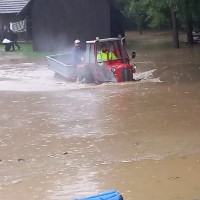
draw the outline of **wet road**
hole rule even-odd
[[[143,79],[138,82],[117,84],[87,85],[81,85],[74,83],[67,83],[61,80],[55,80],[53,72],[47,69],[46,63],[36,63],[28,60],[16,61],[10,63],[2,62],[0,69],[0,108],[1,112],[0,119],[0,200],[23,200],[27,199],[34,200],[62,200],[88,196],[106,190],[115,189],[122,193],[125,199],[130,200],[135,199],[139,200],[148,199],[156,200],[160,199],[167,200],[195,200],[200,199],[200,91],[200,69],[199,46],[192,50],[186,47],[179,51],[171,49],[161,51],[143,52],[139,51],[135,62],[138,66],[138,77]]]

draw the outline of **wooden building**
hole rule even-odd
[[[83,42],[87,40],[92,40],[98,37],[102,38],[116,35],[121,34],[122,30],[122,24],[117,28],[119,32],[115,29],[115,33],[111,35],[111,30],[114,30],[111,27],[112,19],[117,19],[112,17],[110,0],[30,0],[28,4],[21,11],[18,15],[25,17],[31,21],[32,27],[33,49],[35,51],[44,51],[53,52],[61,50],[61,51],[72,45],[74,40],[78,38]]]
[[[17,22],[23,19],[21,18],[23,17],[17,15],[19,12],[21,10],[26,6],[29,0],[0,0],[0,33],[2,33],[3,28],[5,25],[9,26],[9,23],[12,22]],[[20,38],[22,38],[21,34],[19,34]]]

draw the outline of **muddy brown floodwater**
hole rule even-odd
[[[31,60],[13,52],[7,53],[1,51],[0,70],[0,200],[67,200],[96,194],[105,190],[115,189],[119,191],[126,200],[200,200],[200,51],[200,47],[197,45],[193,47],[183,46],[179,51],[172,48],[155,49],[143,51],[138,48],[135,62],[138,66],[138,71],[136,75],[141,81],[120,84],[84,85],[69,83],[54,78],[54,73],[48,69],[45,61]],[[144,35],[137,38],[149,43],[158,41]],[[129,32],[128,37],[133,37]]]

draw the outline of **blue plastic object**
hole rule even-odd
[[[98,194],[97,195],[84,198],[74,199],[77,200],[123,200],[123,198],[120,193],[119,193],[115,190],[108,190],[110,191],[106,191],[102,193]]]

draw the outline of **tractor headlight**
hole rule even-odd
[[[116,68],[112,67],[111,70],[114,74],[116,72]]]
[[[135,71],[137,67],[134,63],[132,66],[133,71],[134,69]]]

